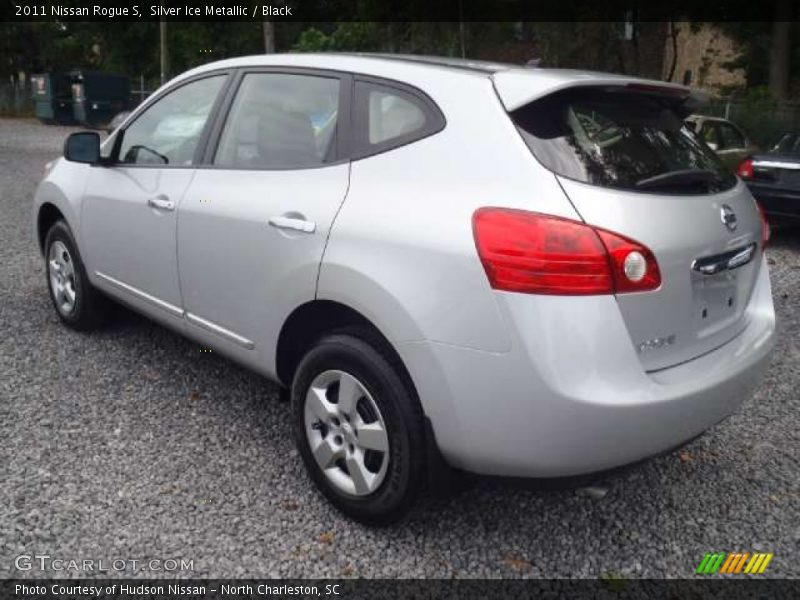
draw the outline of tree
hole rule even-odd
[[[769,88],[772,95],[779,100],[785,100],[788,92],[790,59],[790,34],[792,11],[790,0],[776,0],[775,11],[775,20],[772,25],[772,33],[769,69]]]

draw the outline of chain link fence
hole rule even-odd
[[[30,83],[28,80],[24,82],[10,83],[0,83],[0,116],[9,116],[13,117],[30,116],[34,116],[34,104],[32,98]]]

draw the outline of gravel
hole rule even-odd
[[[278,402],[275,385],[138,316],[123,312],[110,329],[86,336],[61,327],[47,296],[42,262],[30,232],[30,201],[45,162],[58,155],[68,129],[27,121],[0,119],[0,378],[0,576],[54,576],[56,571],[15,571],[14,558],[22,554],[47,554],[55,558],[121,560],[182,559],[193,561],[193,569],[181,575],[207,577],[267,576],[294,577],[682,577],[691,575],[705,552],[746,550],[776,553],[767,573],[777,577],[800,577],[800,466],[798,462],[800,443],[800,232],[776,234],[769,253],[780,334],[777,351],[761,388],[741,411],[681,451],[648,462],[597,484],[605,493],[581,493],[573,489],[523,489],[481,480],[449,500],[427,500],[403,523],[387,529],[367,529],[337,514],[313,489],[290,439],[287,406]],[[160,575],[127,569],[123,575]]]

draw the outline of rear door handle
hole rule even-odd
[[[316,230],[316,225],[314,222],[303,219],[284,216],[276,216],[269,219],[269,224],[277,228],[294,230],[306,233],[312,233]]]
[[[170,211],[174,210],[175,206],[174,203],[165,196],[159,196],[155,197],[149,198],[147,202],[149,206],[162,210]]]

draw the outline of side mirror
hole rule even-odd
[[[94,132],[78,132],[69,135],[64,144],[64,156],[67,160],[75,162],[91,164],[96,164],[100,162],[100,137],[98,133]]]
[[[717,151],[718,149],[718,144],[714,142],[706,142],[707,146],[713,151]]]

